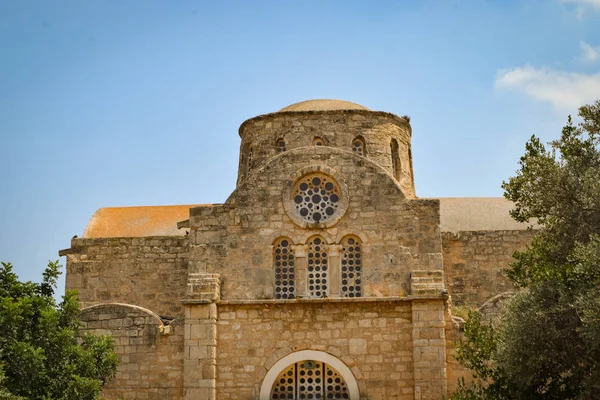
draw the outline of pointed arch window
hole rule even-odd
[[[308,266],[308,271],[307,275],[308,281],[308,295],[311,297],[324,297],[328,295],[329,291],[329,283],[328,278],[329,274],[327,245],[324,239],[320,236],[312,236],[308,242],[308,252],[307,256]]]
[[[362,137],[356,137],[352,142],[352,150],[354,154],[361,156],[365,156],[366,152],[366,148],[364,140]]]
[[[361,283],[362,267],[362,248],[360,239],[355,236],[348,236],[343,238],[341,243],[342,247],[341,262],[341,291],[342,297],[361,297],[362,295]]]
[[[295,298],[295,281],[294,258],[292,247],[292,243],[290,239],[285,237],[275,240],[273,248],[273,263],[275,271],[275,299],[291,299]]]
[[[315,137],[313,140],[313,146],[326,146],[326,143],[324,139],[320,137]]]
[[[400,162],[399,153],[399,147],[398,142],[396,139],[392,139],[390,146],[391,146],[391,150],[392,166],[394,176],[398,181],[400,178],[401,166]]]
[[[286,151],[286,144],[283,138],[279,138],[276,143],[277,151],[278,153],[282,153]]]

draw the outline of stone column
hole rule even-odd
[[[217,340],[217,307],[216,302],[219,298],[220,288],[220,274],[197,273],[188,275],[188,291],[186,297],[182,302],[185,309],[184,354],[184,400],[216,400],[216,362]]]
[[[293,246],[294,252],[295,285],[296,287],[296,296],[298,298],[307,296],[307,266],[308,268],[307,259],[307,252],[308,246],[303,244]]]
[[[342,246],[338,244],[333,244],[328,246],[328,254],[329,290],[329,296],[334,297],[341,297],[341,252]]]

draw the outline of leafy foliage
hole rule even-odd
[[[487,326],[474,314],[466,325],[471,324],[458,351],[459,361],[474,371],[475,383],[471,385],[462,384],[453,396],[454,400],[482,399],[600,399],[600,100],[592,105],[581,107],[579,113],[584,122],[575,127],[570,118],[559,139],[545,146],[534,135],[528,142],[516,175],[503,184],[506,198],[514,202],[513,218],[522,222],[535,221],[539,229],[526,251],[514,252],[515,261],[507,272],[509,278],[523,290],[510,301],[497,331]]]
[[[54,291],[60,271],[58,262],[50,262],[44,273],[42,283],[20,282],[10,263],[2,263],[0,270],[0,326],[4,327],[0,340],[0,399],[14,400],[25,399],[80,400],[97,399],[102,387],[116,372],[117,360],[111,337],[85,336],[79,339],[79,304],[74,292],[67,292],[59,305],[54,298]]]

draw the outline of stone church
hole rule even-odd
[[[500,198],[417,198],[414,183],[410,119],[340,100],[310,100],[244,121],[238,130],[241,139],[237,187],[223,204],[101,208],[92,216],[81,238],[73,237],[70,248],[60,251],[67,259],[66,288],[79,290],[84,333],[113,335],[120,363],[117,375],[102,392],[105,399],[265,400],[276,399],[344,399],[402,400],[441,399],[455,389],[458,376],[467,375],[453,357],[454,345],[460,334],[460,325],[452,315],[452,306],[483,307],[513,289],[502,273],[510,261],[513,250],[527,245],[532,233],[507,215],[512,204]]]

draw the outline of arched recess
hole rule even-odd
[[[131,312],[150,317],[150,321],[153,321],[162,331],[164,328],[164,323],[160,316],[148,309],[135,305],[123,303],[102,303],[93,305],[83,308],[80,313],[80,319],[84,319],[93,314],[113,314],[116,319]]]
[[[278,140],[277,138],[276,145],[277,151],[278,153],[282,153],[286,151],[287,149],[285,141],[283,138],[279,138]]]
[[[275,363],[269,370],[265,376],[261,385],[259,399],[262,400],[270,400],[271,391],[275,381],[281,372],[292,364],[307,360],[312,360],[328,364],[340,374],[346,383],[348,390],[350,400],[360,400],[360,395],[357,382],[350,368],[339,359],[328,353],[315,350],[304,350],[292,353],[284,357]]]
[[[390,144],[391,150],[391,158],[392,164],[393,174],[397,181],[400,181],[401,171],[401,165],[399,153],[399,145],[397,140],[396,139],[392,139]]]
[[[361,156],[365,156],[366,154],[366,145],[363,137],[362,136],[358,136],[353,139],[352,144],[352,152],[357,155]]]

